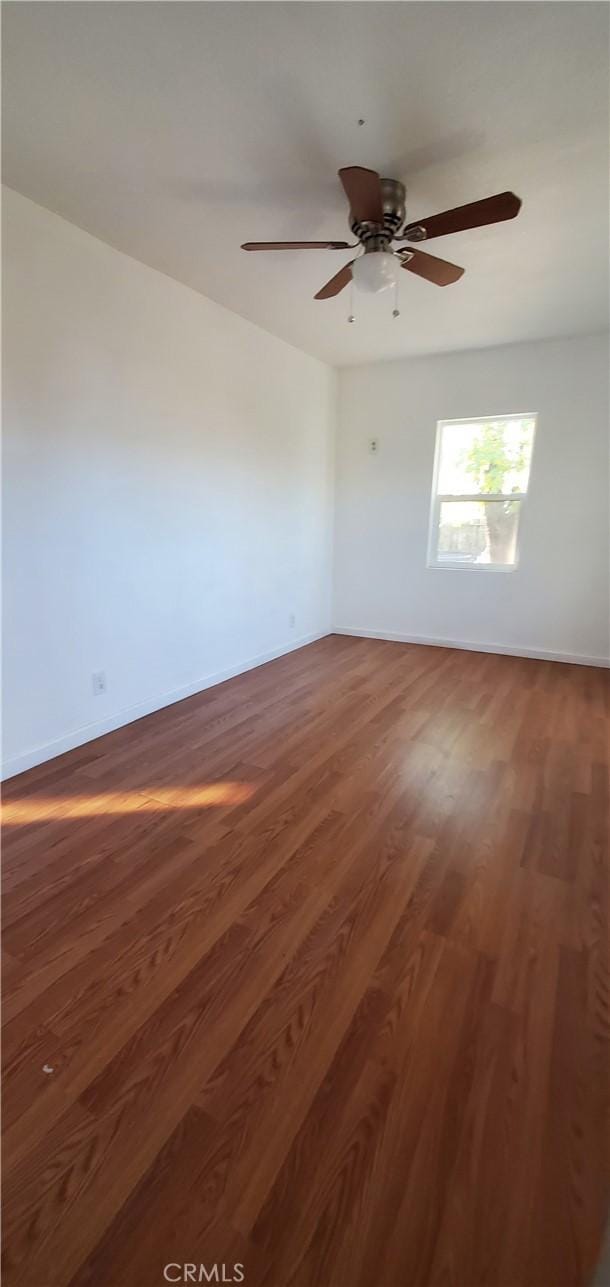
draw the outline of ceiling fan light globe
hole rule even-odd
[[[368,293],[379,293],[396,285],[401,264],[393,252],[386,250],[377,250],[368,252],[354,262],[352,271],[354,282],[358,290]]]

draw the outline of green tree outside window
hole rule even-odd
[[[484,504],[485,523],[491,563],[510,563],[520,502],[507,499],[507,492],[519,492],[523,489],[516,480],[509,487],[509,480],[528,468],[530,446],[529,423],[518,443],[514,445],[507,443],[504,424],[500,421],[481,423],[473,444],[465,454],[464,465],[476,484],[474,489],[482,496],[504,494],[505,499]]]

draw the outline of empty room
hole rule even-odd
[[[610,601],[609,262],[609,5],[593,2],[202,0],[3,0],[2,7],[3,564],[2,805],[3,1254],[5,1287],[163,1287],[168,1283],[243,1284],[247,1287],[608,1287]]]

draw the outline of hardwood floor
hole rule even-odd
[[[200,1281],[242,1264],[246,1287],[575,1287],[589,1283],[604,1228],[608,1182],[608,729],[610,673],[585,667],[360,639],[330,637],[89,744],[7,783],[4,792],[4,1287],[154,1287],[167,1281]]]

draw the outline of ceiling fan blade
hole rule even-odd
[[[464,274],[464,269],[447,261],[417,250],[412,250],[408,253],[413,257],[401,265],[407,270],[439,286],[445,286],[459,280]]]
[[[247,251],[289,250],[315,248],[316,249],[328,249],[339,250],[350,248],[350,244],[343,241],[296,241],[294,242],[249,242],[242,244],[241,248]]]
[[[358,222],[368,222],[383,223],[383,208],[380,177],[377,172],[358,166],[339,169],[338,174],[348,199],[353,217]]]
[[[315,299],[322,300],[336,296],[350,281],[352,277],[352,265],[353,261],[347,264],[336,274],[318,291],[314,297]]]
[[[408,225],[403,231],[400,238],[415,241],[437,237],[514,218],[518,214],[521,207],[521,200],[511,192],[504,192],[491,197],[449,210],[427,218],[423,218]],[[420,229],[424,229],[425,237],[420,234]]]

